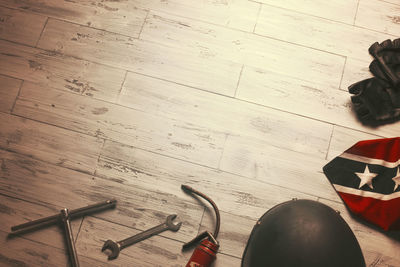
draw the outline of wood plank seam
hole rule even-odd
[[[383,31],[379,31],[374,29],[369,28],[360,26],[359,25],[355,25],[355,22],[352,24],[326,18],[318,16],[313,15],[308,13],[301,12],[294,10],[289,9],[278,6],[273,5],[264,3],[261,4],[264,6],[269,6],[275,8],[280,9],[291,12],[300,14],[302,15],[320,19],[328,21],[335,23],[355,27],[353,28],[365,29],[372,32],[380,33],[393,36],[393,38],[398,38],[398,36],[394,34],[388,33]],[[310,47],[303,45],[275,38],[273,38],[270,36],[266,36],[255,33],[255,34],[273,39],[278,40],[292,44],[294,44],[312,49],[313,49],[336,55],[344,56],[344,55],[332,53],[328,51],[322,50],[316,48]],[[355,15],[354,20],[356,20],[356,16]]]
[[[259,18],[262,7],[262,4],[255,1],[254,2],[259,4],[258,12],[257,13],[257,17],[253,28],[252,33],[255,33],[255,31]],[[251,2],[253,1],[248,0]]]
[[[395,5],[400,6],[400,3],[394,3],[390,1],[382,0],[378,0],[378,1],[387,3]]]
[[[342,90],[343,76],[344,78],[346,68],[347,60],[347,58],[349,57],[345,56],[344,63],[341,76],[338,88],[340,90]],[[344,90],[343,88],[343,90],[347,92],[347,90]]]
[[[124,87],[128,73],[128,71],[126,71],[124,77],[124,78],[121,85],[120,89],[117,96],[117,98],[118,100],[123,92],[124,88]],[[118,101],[117,102],[118,104]]]
[[[50,123],[44,122],[34,119],[22,116],[17,114],[12,113],[9,115],[12,115],[16,117],[22,118],[26,120],[31,121],[45,125],[53,126],[54,127],[65,130],[66,131],[80,134],[86,136],[95,137],[101,140],[105,140],[104,139],[97,136],[94,136],[80,132],[67,128],[56,125]],[[51,162],[43,160],[38,158],[34,158],[34,159],[45,163],[64,168],[82,173],[92,175],[94,175],[95,171],[95,168],[93,172],[92,172],[76,169],[65,166],[63,166],[57,165]],[[15,153],[19,155],[27,156],[16,151],[9,149],[4,149],[0,148],[0,150],[9,151],[7,152]],[[100,152],[99,150],[99,156],[100,154],[101,150]]]
[[[333,123],[332,128],[332,129],[328,145],[326,153],[325,159],[328,159],[328,155],[330,150],[331,143],[334,131],[335,126]]]
[[[77,233],[75,234],[75,238],[76,237],[74,241],[75,245],[77,244],[79,237],[82,227],[84,221],[87,216],[88,218],[88,215],[85,215],[80,218],[78,219],[81,219]]]
[[[147,13],[144,20],[138,35],[137,38],[140,39],[141,34],[148,18],[149,12],[150,14],[150,10],[147,10]]]
[[[39,36],[36,42],[34,47],[37,48],[38,43],[44,31],[44,29],[45,29],[49,19],[49,17],[47,17],[43,27]]]
[[[107,30],[91,26],[89,26],[86,24],[82,24],[77,22],[71,21],[57,17],[51,16],[46,16],[47,17],[46,24],[47,24],[48,19],[52,19],[62,21],[64,22],[82,26],[85,26],[93,29],[111,33],[118,34],[122,36],[134,38],[137,38],[137,36],[132,36]],[[2,7],[14,10],[14,11],[18,11],[22,12],[21,9],[19,8],[8,7],[4,5],[0,4],[0,7]],[[24,10],[23,12],[32,14],[39,15],[44,17],[44,15],[41,15],[40,13],[27,10]],[[40,39],[39,37],[38,41],[38,43]]]
[[[353,19],[353,24],[355,27],[355,24],[358,12],[359,6],[361,0],[358,0],[357,5],[356,11]]]
[[[21,89],[24,83],[24,80],[22,80],[18,90],[18,92],[13,104],[11,109],[10,114],[12,114],[15,107],[16,103],[21,91]]]
[[[244,64],[242,64],[241,70],[239,74],[238,80],[236,86],[233,98],[236,98],[237,92],[240,82],[244,67]]]
[[[101,148],[100,148],[98,157],[96,163],[93,173],[94,176],[96,176],[96,170],[97,170],[101,155],[102,150],[103,150],[105,145],[106,139],[102,138],[99,138],[103,141],[102,142]]]
[[[220,170],[221,164],[225,150],[225,145],[229,135],[229,133],[227,133],[225,137],[225,138],[222,148],[223,146],[223,149],[220,157],[219,160],[217,167],[218,170]]]
[[[280,9],[291,12],[297,13],[303,15],[312,17],[329,21],[341,24],[353,26],[357,27],[353,22],[353,24],[347,23],[340,21],[324,17],[319,16],[305,12],[302,12],[297,10],[286,8],[276,5],[259,2],[252,0],[248,0],[251,2],[259,3],[264,6],[268,6]],[[356,14],[355,13],[354,20],[356,16]],[[357,0],[359,1],[361,0]]]

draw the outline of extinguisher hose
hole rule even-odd
[[[182,185],[181,187],[184,191],[188,192],[193,193],[203,198],[208,202],[210,203],[213,208],[215,212],[216,220],[216,224],[213,236],[214,236],[215,240],[217,238],[220,228],[220,213],[218,208],[215,203],[211,198],[204,194],[196,190],[191,187],[186,185]]]

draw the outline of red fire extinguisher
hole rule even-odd
[[[219,244],[216,239],[218,235],[220,227],[220,214],[218,209],[215,203],[209,197],[187,185],[182,185],[182,189],[186,192],[195,194],[202,197],[210,203],[214,209],[216,216],[216,226],[213,234],[208,231],[203,232],[192,240],[187,243],[183,245],[183,251],[191,247],[195,244],[201,241],[194,251],[186,267],[209,267],[215,261],[217,252],[219,248]]]

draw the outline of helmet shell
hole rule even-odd
[[[357,267],[365,266],[365,262],[358,242],[349,226],[337,212],[328,206],[316,201],[308,200],[294,200],[282,203],[272,208],[263,215],[257,222],[252,231],[242,258],[242,267],[265,267],[269,266],[274,267],[278,266],[281,267],[322,267],[320,266],[329,267]]]

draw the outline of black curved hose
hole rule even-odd
[[[203,198],[211,204],[215,212],[216,216],[216,223],[215,230],[213,235],[215,239],[217,238],[220,228],[220,215],[219,210],[214,201],[206,195],[196,190],[191,187],[186,185],[182,185],[181,187],[184,191],[188,192],[193,193]]]

